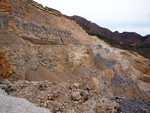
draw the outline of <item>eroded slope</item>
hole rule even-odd
[[[0,25],[0,36],[1,40],[0,45],[0,49],[6,52],[11,63],[10,64],[15,67],[16,79],[24,79],[34,81],[47,80],[51,81],[64,82],[74,82],[78,81],[85,85],[90,89],[95,89],[99,91],[101,95],[116,96],[130,98],[136,97],[137,99],[141,99],[150,100],[150,61],[141,56],[136,53],[132,53],[124,50],[114,48],[110,46],[101,40],[96,37],[89,36],[81,27],[74,22],[64,17],[58,17],[45,12],[38,9],[29,4],[26,0],[8,0],[11,6],[9,13],[5,14],[1,12],[0,17],[1,22]]]

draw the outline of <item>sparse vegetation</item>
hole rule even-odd
[[[32,0],[27,0],[27,2],[39,9],[51,14],[58,16],[64,16],[61,14],[62,13],[54,9],[50,8],[46,6],[47,7],[43,7],[43,5],[36,2]]]

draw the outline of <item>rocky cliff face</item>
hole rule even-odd
[[[86,33],[80,26],[73,21],[68,19],[63,16],[59,17],[48,13],[35,7],[30,4],[25,0],[7,0],[10,4],[11,7],[8,15],[2,12],[1,11],[0,16],[1,23],[0,24],[0,49],[8,59],[5,65],[9,65],[9,69],[13,69],[12,70],[8,77],[14,80],[18,80],[40,81],[47,80],[51,82],[57,81],[59,84],[64,82],[68,83],[77,82],[83,85],[83,89],[81,90],[91,91],[95,90],[99,92],[99,95],[104,95],[110,97],[133,98],[149,100],[150,84],[150,61],[141,56],[136,53],[123,50],[111,47],[110,45],[99,39],[95,36],[91,36]],[[5,76],[0,73],[1,79]],[[23,88],[21,85],[20,92],[21,93]],[[4,89],[8,89],[12,87],[4,87]],[[89,106],[96,106],[96,104],[92,104]],[[77,96],[80,96],[78,91]],[[73,89],[68,91],[74,91]],[[81,104],[85,104],[83,101]],[[1,70],[4,69],[0,67]]]
[[[126,32],[120,33],[116,31],[117,32],[111,32],[109,29],[103,28],[94,23],[91,22],[81,17],[77,16],[70,16],[72,17],[67,17],[72,20],[73,20],[83,28],[87,33],[91,35],[98,36],[99,38],[104,40],[110,44],[111,46],[119,48],[133,51],[137,52],[147,58],[150,58],[150,54],[146,52],[149,51],[150,49],[149,35],[145,36],[142,36],[136,33],[132,32]]]

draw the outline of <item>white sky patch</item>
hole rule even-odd
[[[113,26],[115,23],[116,29],[119,31],[123,31],[122,30],[124,25],[131,27],[130,26],[134,25],[135,30],[134,29],[131,29],[135,32],[138,32],[139,34],[144,35],[150,34],[149,27],[150,29],[150,0],[73,0],[75,1],[69,0],[34,0],[37,1],[39,3],[52,8],[56,9],[60,11],[64,14],[70,16],[74,15],[78,15],[83,17],[93,22],[98,24],[99,26],[106,27],[107,27],[109,23],[109,26]],[[138,29],[140,29],[141,27],[141,30],[136,31]],[[108,27],[108,29],[112,30],[112,29]],[[117,28],[122,28],[121,30]],[[129,31],[130,33],[130,29],[126,31]]]

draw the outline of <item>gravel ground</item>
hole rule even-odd
[[[1,89],[4,89],[10,97],[11,96],[20,98],[24,98],[38,107],[42,107],[48,109],[53,113],[100,113],[104,112],[105,113],[119,113],[120,109],[120,107],[118,103],[114,100],[104,97],[106,96],[99,95],[99,91],[90,89],[89,86],[79,83],[61,83],[45,81],[20,81],[16,81],[4,80],[6,81],[1,81],[2,86],[5,86]],[[35,112],[30,112],[33,113]],[[36,112],[39,113],[41,112]]]
[[[135,99],[130,99],[118,97],[110,97],[100,96],[98,92],[99,91],[87,89],[89,88],[79,83],[70,84],[64,83],[59,84],[54,82],[42,81],[38,82],[22,81],[18,81],[4,80],[6,81],[1,81],[1,85],[4,86],[0,91],[0,113],[50,113],[50,111],[54,113],[72,113],[70,112],[77,113],[103,113],[101,112],[108,113],[150,113],[150,101],[139,100]],[[44,107],[45,108],[40,108],[40,107]],[[33,104],[29,103],[32,102]],[[15,97],[10,97],[13,96]],[[21,99],[24,98],[26,99]]]
[[[133,99],[120,99],[120,101],[121,109],[122,113],[150,113],[150,101],[146,101]]]

